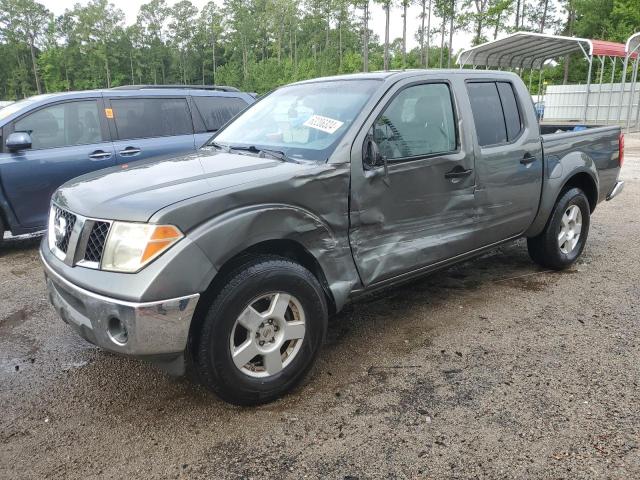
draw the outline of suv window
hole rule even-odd
[[[86,144],[99,143],[104,141],[99,121],[99,112],[97,103],[94,99],[85,101],[76,101],[57,104],[40,109],[16,121],[13,126],[13,131],[24,132],[29,132],[32,137],[32,149],[42,149]]]
[[[390,103],[374,125],[374,138],[379,147],[382,154],[390,160],[411,157],[450,152],[456,149],[456,133],[453,109],[449,87],[445,84],[435,83],[412,86],[401,91]]]
[[[512,85],[506,82],[498,82],[497,85],[504,114],[507,133],[507,140],[511,141],[518,137],[522,129],[522,122],[514,91]]]
[[[247,102],[237,97],[217,97],[193,96],[192,99],[205,123],[206,130],[212,132],[219,129],[233,117],[247,106]]]
[[[118,139],[132,139],[193,134],[193,127],[186,99],[180,98],[112,98],[111,103]]]

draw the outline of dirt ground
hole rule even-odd
[[[627,182],[622,196],[600,205],[594,214],[587,249],[578,264],[564,273],[543,272],[530,261],[523,241],[507,246],[477,259],[349,307],[332,322],[327,343],[314,370],[301,387],[281,401],[259,408],[240,408],[227,405],[191,382],[166,376],[151,365],[105,353],[81,340],[57,317],[47,301],[35,240],[9,241],[0,254],[0,478],[322,478],[345,479],[388,478],[640,478],[640,152],[640,138],[627,138],[627,158],[622,175]]]

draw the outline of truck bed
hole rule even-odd
[[[621,131],[619,126],[557,125],[542,124],[540,127],[544,154],[547,169],[546,174],[550,175],[558,161],[568,155],[585,155],[592,160],[597,170],[598,186],[598,202],[604,200],[616,184],[619,168],[619,146]]]

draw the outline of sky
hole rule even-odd
[[[110,0],[113,4],[124,12],[127,24],[135,23],[140,6],[149,0]],[[407,28],[407,37],[408,49],[415,47],[419,43],[415,39],[415,33],[421,24],[418,16],[420,12],[420,6],[414,6],[409,8]],[[384,11],[380,5],[371,1],[371,15],[370,26],[374,33],[378,35],[381,41],[384,41],[385,19]],[[60,15],[67,9],[72,9],[77,0],[38,0],[56,15]],[[390,40],[402,37],[402,9],[397,7],[391,11],[390,32]],[[458,32],[454,34],[453,43],[454,51],[463,48],[469,47],[473,36],[467,32]],[[190,0],[200,10],[209,0]],[[172,5],[179,0],[168,0],[167,4]],[[439,36],[437,40],[433,37],[432,41],[439,44]],[[217,4],[222,4],[224,0],[215,0]],[[80,0],[78,3],[85,4],[87,0]],[[433,21],[432,16],[432,28],[434,28]]]

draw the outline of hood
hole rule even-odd
[[[253,155],[227,153],[208,149],[203,149],[190,154],[163,159],[152,159],[110,168],[78,177],[65,184],[56,191],[53,198],[56,204],[82,216],[102,219],[146,222],[157,211],[172,204],[197,196],[282,174],[292,175],[293,171],[307,169],[311,165],[290,163],[267,157],[263,158]]]

